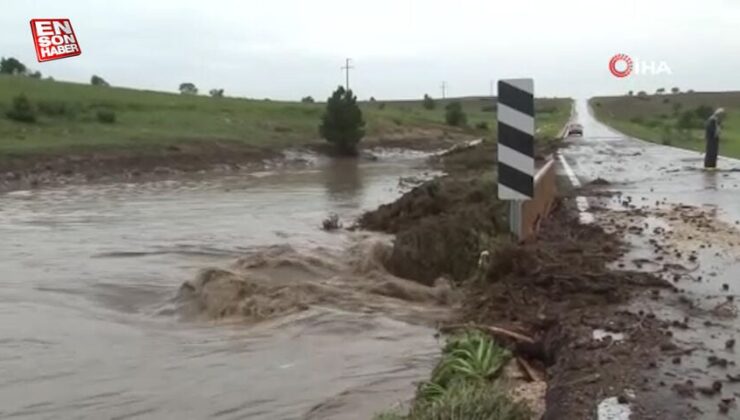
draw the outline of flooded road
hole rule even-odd
[[[717,171],[703,171],[703,157],[701,153],[645,142],[619,133],[595,120],[584,101],[577,104],[577,119],[584,127],[584,138],[570,138],[561,153],[582,184],[586,185],[599,178],[605,181],[587,187],[586,194],[597,223],[606,228],[619,231],[632,248],[618,267],[653,272],[675,284],[683,293],[658,295],[635,301],[631,310],[654,314],[671,325],[670,331],[679,349],[665,352],[666,361],[656,373],[655,401],[661,401],[668,411],[687,402],[692,414],[688,418],[737,418],[736,399],[740,400],[740,381],[734,379],[740,371],[740,352],[734,348],[734,339],[740,339],[740,321],[737,308],[740,267],[740,160],[720,158]],[[715,396],[680,397],[681,403],[675,403],[678,389],[686,390],[686,381],[692,381],[690,388],[712,387],[718,380],[722,390]],[[733,407],[729,417],[718,417],[719,395]]]
[[[293,255],[319,255],[306,265],[327,259],[330,267],[343,265],[347,251],[363,241],[388,239],[360,232],[324,232],[318,227],[329,212],[336,212],[347,225],[362,212],[399,196],[399,177],[421,175],[423,155],[386,155],[378,162],[324,161],[309,169],[183,181],[79,186],[7,193],[0,196],[0,418],[137,418],[364,419],[413,393],[412,383],[426,376],[439,349],[428,322],[409,322],[409,303],[388,296],[377,305],[344,307],[327,302],[310,302],[309,306],[253,324],[236,317],[225,321],[186,318],[179,312],[175,301],[183,282],[192,281],[204,267],[227,268],[244,255],[260,255],[270,249],[290,249]],[[289,273],[300,278],[300,270]]]

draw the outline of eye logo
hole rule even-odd
[[[610,59],[609,64],[609,69],[612,74],[616,77],[623,78],[631,74],[633,67],[633,62],[629,55],[623,54],[616,54]],[[624,63],[624,67],[621,71],[616,67],[620,63]]]

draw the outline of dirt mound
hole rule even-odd
[[[359,221],[360,226],[367,229],[396,233],[396,238],[386,266],[391,273],[429,285],[439,276],[448,276],[457,281],[461,281],[469,277],[475,268],[480,252],[489,248],[496,235],[506,229],[506,223],[503,217],[504,204],[496,199],[495,193],[496,189],[493,180],[477,177],[443,177],[425,183],[405,194],[395,202],[381,206],[377,210],[365,213]]]

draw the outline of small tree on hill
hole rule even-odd
[[[629,90],[631,91],[628,91],[628,96],[632,96],[634,95],[634,91],[633,90]]]
[[[220,98],[224,96],[224,89],[212,89],[209,91],[209,95],[212,97],[216,98]]]
[[[109,86],[109,83],[102,78],[102,77],[95,75],[94,74],[91,78],[91,85],[96,86],[105,86],[105,87]]]
[[[357,145],[364,136],[365,132],[365,123],[355,95],[349,90],[345,91],[344,87],[339,86],[328,99],[325,112],[322,117],[322,119],[319,129],[320,135],[333,145],[338,153],[344,155],[357,155]]]
[[[434,109],[436,106],[434,99],[427,94],[425,94],[423,99],[423,103],[422,104],[425,109],[430,110]]]
[[[303,97],[301,100],[302,103],[315,103],[315,101],[313,97],[311,96],[305,96],[307,97]]]
[[[197,95],[198,91],[197,87],[192,83],[190,82],[185,82],[180,84],[179,89],[180,93],[183,94],[193,95]]]
[[[656,89],[656,94],[661,94],[665,93],[665,88],[661,88],[663,87]]]
[[[673,94],[677,94],[680,93],[680,88],[678,87],[672,87],[671,89],[671,93]]]
[[[11,119],[16,121],[30,123],[34,123],[36,120],[36,111],[27,97],[23,93],[13,98],[10,110],[6,112],[6,116]]]
[[[445,108],[446,109],[445,118],[448,125],[453,126],[464,126],[467,122],[467,117],[463,110],[462,105],[459,101],[454,101],[447,104]]]
[[[0,59],[0,74],[21,75],[26,74],[27,68],[25,65],[15,58],[10,57]]]

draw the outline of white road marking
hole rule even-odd
[[[576,203],[579,213],[579,221],[583,224],[590,224],[594,222],[594,215],[588,211],[590,207],[587,198],[583,196],[576,196]],[[576,188],[580,188],[581,184],[575,173],[562,154],[558,154],[558,157],[563,167],[565,172],[571,183]]]

